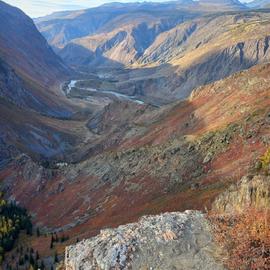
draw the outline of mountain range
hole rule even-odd
[[[123,93],[142,96],[160,103],[170,102],[176,98],[186,98],[194,88],[224,78],[233,73],[269,60],[269,52],[268,13],[264,11],[250,11],[239,2],[235,1],[216,1],[218,13],[208,8],[204,9],[205,5],[214,5],[209,1],[190,2],[176,2],[162,4],[150,3],[124,5],[119,3],[112,9],[113,4],[83,11],[56,13],[35,21],[38,28],[55,50],[68,65],[83,72],[95,72],[110,67],[111,71],[115,69],[131,69],[129,74],[120,79],[117,88]]]
[[[205,269],[262,269],[267,266],[269,238],[269,207],[270,91],[269,87],[270,77],[270,12],[260,0],[244,5],[236,0],[202,1],[181,0],[163,3],[111,3],[93,9],[59,12],[33,20],[18,9],[0,1],[0,173],[1,189],[6,199],[26,208],[31,216],[35,233],[28,237],[22,232],[14,248],[5,254],[3,269],[15,269],[17,263],[21,267],[40,267],[44,269],[129,269],[149,269],[153,266],[174,269]],[[36,263],[30,262],[31,249],[36,251]]]

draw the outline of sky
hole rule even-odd
[[[17,7],[21,9],[28,15],[33,18],[34,18],[50,14],[51,13],[57,11],[69,10],[73,10],[87,8],[101,5],[102,4],[112,2],[140,2],[137,0],[4,0],[5,2]],[[158,2],[164,2],[161,0],[152,0]]]
[[[137,0],[2,0],[5,2],[21,9],[29,16],[35,18],[41,16],[47,15],[51,13],[56,11],[71,10],[81,9],[86,8],[98,6],[105,3],[114,2],[140,2]],[[157,2],[163,2],[160,0],[153,0]]]

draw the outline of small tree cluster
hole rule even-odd
[[[22,246],[16,248],[16,254],[12,256],[11,260],[12,264],[7,263],[5,268],[9,270],[25,269],[38,270],[38,269],[43,270],[45,269],[45,265],[43,261],[42,259],[41,261],[38,251],[35,251],[31,248],[25,248]]]
[[[4,259],[5,252],[10,251],[13,247],[16,240],[21,230],[26,230],[27,234],[32,235],[32,224],[30,218],[27,213],[26,209],[22,208],[17,205],[13,203],[9,203],[3,199],[3,193],[0,193],[0,263],[2,263]],[[21,261],[22,263],[22,258]]]

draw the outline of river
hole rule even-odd
[[[90,92],[97,92],[105,94],[112,95],[120,99],[130,100],[131,101],[140,104],[144,104],[144,101],[138,99],[134,96],[131,96],[123,94],[113,91],[103,90],[99,90],[92,88],[87,88],[77,87],[76,84],[78,82],[83,80],[71,80],[67,87],[67,89],[66,94],[68,95],[72,89],[73,88],[75,87],[79,89]],[[88,98],[89,100],[89,97]]]

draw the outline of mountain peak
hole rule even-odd
[[[255,0],[253,1],[252,1],[248,3],[247,4],[248,7],[253,8],[269,8],[270,6],[270,0]]]

